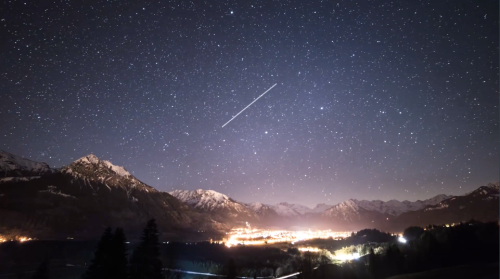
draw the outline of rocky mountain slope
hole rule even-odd
[[[412,225],[443,224],[470,220],[489,221],[498,220],[498,183],[484,186],[462,196],[452,196],[441,195],[422,201],[371,201],[351,199],[335,205],[319,204],[313,209],[300,205],[283,202],[275,205],[238,202],[223,194],[210,190],[198,190],[194,191],[176,190],[169,193],[159,191],[137,179],[124,168],[90,155],[81,158],[59,169],[52,169],[46,164],[32,161],[1,151],[0,157],[0,235],[13,233],[42,238],[64,238],[68,237],[87,238],[98,237],[106,226],[123,226],[131,237],[138,237],[145,222],[151,218],[156,218],[163,238],[173,239],[177,236],[208,239],[206,235],[197,235],[200,231],[212,234],[227,232],[232,226],[240,226],[246,222],[276,226],[290,227],[294,226],[353,230],[365,228],[375,228],[392,231],[401,230]]]
[[[245,204],[234,200],[220,193],[202,190],[190,191],[176,190],[171,192],[172,195],[189,204],[198,210],[210,212],[225,212],[229,216],[233,212],[245,212],[239,216],[256,223],[268,222],[275,225],[296,226],[311,226],[329,228],[334,227],[340,229],[359,229],[369,227],[391,230],[396,229],[402,229],[401,222],[408,226],[415,223],[422,223],[419,214],[445,208],[451,201],[467,199],[471,195],[490,195],[487,199],[493,205],[498,206],[498,187],[489,185],[481,188],[465,196],[455,197],[442,194],[422,201],[418,200],[413,202],[392,200],[386,202],[378,200],[373,201],[350,199],[334,206],[319,204],[313,209],[303,206],[284,202],[273,205],[268,205],[257,202]],[[479,212],[475,209],[467,214],[459,215],[462,222],[475,217]],[[484,220],[494,220],[498,213],[498,209],[490,212]],[[437,222],[446,223],[448,219],[444,218],[431,219]],[[252,218],[248,211],[254,212],[257,218]],[[237,214],[233,214],[233,218],[238,218]]]
[[[184,190],[176,190],[169,192],[169,194],[192,207],[202,212],[207,212],[209,213],[218,220],[223,221],[234,221],[239,220],[253,221],[259,219],[258,215],[244,204],[237,202],[225,195],[212,190],[205,190],[199,189],[194,191]]]
[[[353,215],[359,215],[360,209],[364,212],[376,212],[382,215],[397,216],[405,212],[419,210],[431,205],[435,205],[442,201],[451,197],[443,194],[423,201],[418,200],[414,202],[406,201],[401,202],[396,200],[392,200],[385,202],[378,200],[371,201],[351,199],[334,206],[323,204],[319,204],[313,209],[302,205],[283,202],[273,205],[266,205],[258,202],[245,204],[234,200],[223,194],[210,190],[199,190],[194,191],[182,190],[175,190],[168,193],[183,201],[195,208],[209,212],[219,211],[244,212],[248,217],[253,215],[246,210],[247,209],[259,216],[266,215],[277,215],[281,217],[293,218],[309,216],[316,214],[337,219],[341,219],[348,221],[353,218],[358,218]]]
[[[371,212],[371,215],[378,216],[378,218],[386,219],[395,217],[407,212],[420,210],[426,208],[426,207],[435,205],[451,197],[452,196],[442,195],[438,195],[432,198],[422,201],[419,200],[414,202],[406,201],[401,202],[396,200],[392,200],[385,202],[378,200],[371,201],[363,200],[350,199],[327,209],[321,213],[322,217],[345,221],[360,220],[361,216]]]
[[[261,218],[268,218],[279,217],[278,213],[274,210],[272,206],[266,205],[259,202],[253,202],[255,203],[251,203],[245,204],[246,206]]]
[[[446,224],[457,223],[473,219],[484,222],[499,220],[499,183],[491,183],[486,186],[482,186],[475,190],[460,196],[456,196],[442,201],[434,205],[431,205],[419,210],[406,212],[394,218],[389,229],[401,229],[410,226],[426,226],[430,224]]]
[[[5,179],[11,177],[35,177],[40,176],[46,174],[53,173],[55,170],[51,168],[45,163],[37,162],[24,158],[19,157],[4,151],[0,150],[0,179],[3,179],[3,181],[7,181],[12,179]]]
[[[223,224],[211,219],[209,215],[194,211],[188,206],[167,193],[158,191],[138,180],[122,167],[116,166],[93,155],[89,155],[79,159],[57,171],[44,173],[36,179],[3,181],[0,185],[0,234],[7,234],[13,230],[37,237],[65,238],[70,237],[91,238],[100,235],[106,226],[120,226],[125,228],[131,236],[138,235],[148,219],[155,218],[165,238],[174,237],[180,230],[185,234],[191,232],[225,230],[229,228],[227,224]],[[22,167],[20,172],[14,168],[13,173],[30,174],[22,164],[17,164]],[[21,158],[9,158],[9,162],[24,162]],[[36,167],[45,165],[33,163]]]

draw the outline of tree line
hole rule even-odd
[[[498,223],[483,223],[471,221],[450,227],[430,225],[425,228],[417,227],[408,227],[403,234],[407,243],[399,243],[394,236],[374,230],[364,230],[352,235],[346,243],[352,244],[344,249],[354,249],[362,255],[360,259],[341,263],[335,263],[321,253],[301,252],[291,246],[285,253],[278,248],[234,247],[229,250],[222,245],[212,245],[207,243],[198,245],[170,244],[169,254],[173,253],[187,260],[195,254],[197,263],[211,261],[207,256],[213,255],[227,264],[219,265],[211,272],[224,274],[229,278],[240,276],[267,276],[258,271],[268,267],[276,277],[298,271],[302,272],[298,277],[302,279],[342,278],[364,278],[379,279],[395,275],[476,263],[498,262],[499,232]],[[175,268],[172,256],[162,262],[157,226],[154,220],[150,220],[145,227],[139,244],[129,256],[125,234],[121,228],[116,228],[114,232],[109,227],[105,230],[98,244],[93,258],[82,279],[109,278],[152,279],[181,277],[179,273],[163,272],[162,267]],[[49,279],[49,262],[43,261],[33,278],[40,279]],[[375,244],[379,241],[385,241],[380,245]],[[325,247],[325,251],[333,251]],[[261,263],[260,259],[267,261]]]
[[[153,218],[147,224],[143,231],[140,243],[133,251],[129,259],[126,236],[122,228],[116,228],[114,233],[110,227],[106,228],[101,238],[98,243],[94,256],[88,268],[81,279],[159,279],[164,278],[162,270],[162,262],[160,259],[160,248],[157,224]],[[32,278],[36,279],[49,279],[49,270],[48,261],[44,259]]]

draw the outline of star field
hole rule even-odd
[[[59,167],[90,153],[124,167],[144,182],[160,190],[183,189],[213,189],[240,201],[274,203],[285,201],[312,206],[318,203],[334,204],[349,198],[414,200],[428,198],[440,193],[459,194],[498,180],[499,174],[499,68],[499,38],[498,1],[307,1],[239,1],[88,1],[83,5],[70,1],[4,1],[1,14],[0,117],[0,149]],[[220,127],[275,83],[275,87],[223,128]]]

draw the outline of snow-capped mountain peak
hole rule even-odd
[[[23,176],[27,177],[32,176],[39,176],[48,173],[54,172],[54,170],[50,168],[48,164],[34,161],[14,155],[10,153],[0,150],[0,177],[18,177]]]
[[[94,164],[98,164],[99,160],[99,158],[93,154],[89,154],[89,155],[82,157],[74,161],[73,163],[77,163]]]
[[[203,210],[211,212],[217,211],[220,212],[226,212],[233,216],[240,214],[253,215],[253,212],[244,205],[240,203],[233,200],[227,196],[218,192],[211,190],[205,190],[199,189],[194,191],[184,190],[172,190],[169,194],[186,203],[192,207]]]
[[[358,201],[354,199],[350,199],[343,202],[333,206],[330,208],[326,210],[321,214],[323,217],[327,217],[337,219],[352,221],[356,219],[359,219],[359,210]]]
[[[101,168],[105,168],[111,171],[116,175],[123,177],[133,176],[123,167],[112,164],[110,161],[105,160],[101,160],[96,156],[92,154],[89,155],[85,156],[74,161],[70,166],[74,165],[73,166],[81,164],[86,165],[93,165],[94,167]]]
[[[70,164],[61,168],[61,173],[73,176],[74,179],[82,179],[86,185],[95,185],[92,183],[96,182],[106,187],[110,190],[114,187],[125,189],[129,198],[133,201],[132,191],[136,190],[148,192],[158,192],[156,189],[142,182],[129,173],[124,167],[113,165],[110,161],[100,160],[96,155],[91,154],[76,160]],[[90,187],[94,188],[96,187],[92,186]]]

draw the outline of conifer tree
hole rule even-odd
[[[311,252],[305,252],[301,260],[301,264],[300,268],[301,274],[298,275],[299,278],[304,279],[311,279],[313,275],[313,256]]]
[[[49,279],[49,263],[47,259],[44,259],[38,268],[36,272],[32,278],[35,279]]]
[[[370,248],[368,258],[369,269],[369,273],[373,276],[371,277],[376,277],[378,273],[378,268],[377,266],[375,254],[373,248]]]
[[[163,278],[162,273],[162,263],[160,259],[160,254],[157,225],[154,219],[151,219],[147,224],[144,230],[141,238],[141,242],[138,247],[134,249],[130,262],[130,279],[159,279]]]
[[[115,278],[118,279],[126,279],[128,274],[127,259],[127,253],[126,238],[123,229],[118,227],[115,232],[111,240],[110,251],[110,258],[109,265],[105,267],[106,273],[110,275],[109,279]]]
[[[237,275],[236,266],[233,259],[231,258],[228,263],[227,266],[227,274],[226,278],[229,279],[235,279]]]
[[[109,273],[108,275],[109,270],[108,265],[109,265],[110,257],[111,243],[113,235],[110,227],[105,229],[105,230],[98,244],[96,252],[94,254],[94,258],[91,263],[86,272],[82,278],[85,279],[108,279]]]

